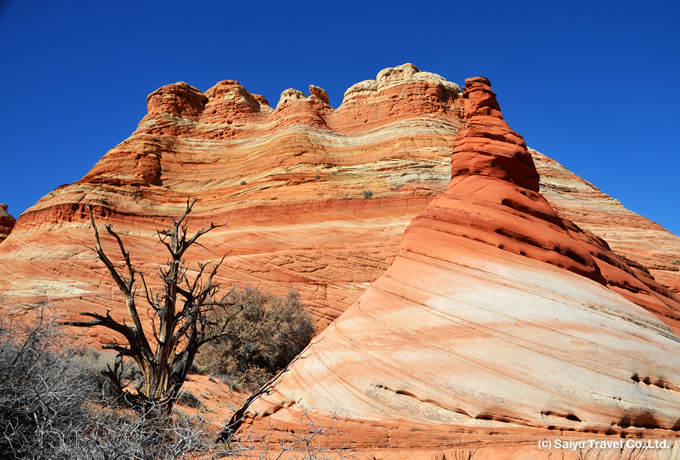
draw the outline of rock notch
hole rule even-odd
[[[9,235],[16,222],[13,216],[8,213],[8,206],[5,204],[0,204],[0,243],[6,239]]]

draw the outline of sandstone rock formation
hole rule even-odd
[[[210,250],[187,255],[194,261],[215,259],[215,254],[230,253],[220,274],[223,283],[249,283],[280,294],[295,286],[322,329],[341,313],[388,266],[407,223],[449,182],[448,157],[462,111],[458,86],[434,74],[419,72],[412,64],[382,71],[368,89],[350,89],[342,106],[332,109],[323,90],[312,85],[309,98],[296,90],[285,90],[277,107],[273,109],[263,97],[251,94],[236,81],[222,81],[204,93],[184,83],[167,85],[148,97],[148,114],[129,138],[108,152],[82,180],[52,192],[24,214],[0,253],[0,290],[18,300],[47,295],[75,313],[84,309],[109,307],[123,312],[115,287],[85,247],[93,239],[85,214],[85,205],[92,205],[101,222],[109,222],[130,241],[132,260],[153,275],[159,254],[153,235],[165,217],[179,215],[188,196],[200,198],[193,218],[197,227],[209,220],[229,224],[211,233],[206,245]]]
[[[391,264],[405,228],[448,184],[451,177],[450,150],[464,113],[458,85],[407,64],[381,71],[376,78],[348,88],[341,106],[333,110],[323,89],[310,85],[308,97],[294,89],[284,91],[276,108],[232,79],[223,81],[203,93],[185,82],[165,86],[148,96],[148,113],[129,138],[105,154],[82,180],[51,192],[20,217],[12,234],[0,247],[0,293],[16,302],[47,296],[73,314],[83,310],[113,308],[113,314],[124,311],[114,285],[85,246],[93,240],[83,207],[92,205],[102,223],[110,222],[129,242],[133,260],[152,277],[162,256],[152,235],[171,216],[179,215],[188,196],[200,198],[194,221],[197,227],[209,220],[229,224],[212,233],[206,249],[189,255],[192,262],[215,259],[215,254],[230,253],[221,272],[222,283],[252,284],[280,294],[296,286],[321,330],[342,312]],[[541,192],[556,207],[558,214],[603,238],[638,271],[647,269],[661,283],[680,290],[680,274],[672,263],[680,253],[680,239],[623,206],[545,156],[532,151],[541,177]]]
[[[7,212],[8,206],[5,204],[0,204],[0,243],[5,240],[11,231],[15,224],[15,219]]]
[[[680,339],[677,334],[680,303],[673,293],[611,251],[606,242],[562,218],[539,192],[539,176],[522,137],[508,127],[485,77],[466,80],[465,103],[466,123],[455,140],[451,164],[453,175],[445,193],[437,196],[406,230],[394,262],[376,281],[246,408],[245,426],[274,423],[285,430],[305,412],[319,419],[339,418],[338,428],[349,432],[359,446],[401,449],[431,447],[455,457],[478,448],[475,458],[497,458],[503,448],[525,458],[553,458],[551,452],[538,450],[535,440],[561,434],[574,439],[607,439],[625,437],[678,438],[680,402]],[[592,449],[591,454],[629,458],[665,458],[659,449],[640,455],[633,449]]]
[[[678,237],[657,224],[627,209],[617,200],[600,191],[597,187],[577,176],[555,161],[536,151],[530,149],[541,178],[541,193],[559,212],[560,216],[577,223],[580,228],[589,231],[605,240],[615,253],[625,257],[633,265],[643,266],[660,283],[672,289],[676,294],[680,294],[680,268],[673,263],[678,257]]]

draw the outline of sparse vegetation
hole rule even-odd
[[[157,232],[159,241],[169,252],[170,258],[165,267],[160,267],[161,288],[158,293],[149,289],[143,274],[134,269],[122,240],[109,224],[104,227],[116,241],[126,268],[127,274],[119,270],[104,251],[92,212],[88,209],[94,233],[95,247],[91,248],[106,267],[118,287],[126,305],[130,323],[117,321],[107,313],[86,312],[81,314],[93,319],[89,321],[69,321],[64,324],[80,327],[91,327],[102,326],[120,335],[126,343],[122,345],[117,342],[104,345],[104,349],[114,350],[119,353],[113,367],[109,367],[104,373],[111,383],[113,390],[132,406],[146,413],[150,411],[161,411],[165,416],[170,413],[200,347],[227,334],[228,324],[241,310],[228,302],[228,296],[217,299],[219,287],[213,280],[222,261],[215,264],[198,264],[196,275],[190,278],[183,258],[187,250],[198,241],[200,237],[217,227],[212,223],[190,236],[187,227],[187,218],[196,201],[187,202],[186,210],[178,219],[174,219],[168,228]],[[142,324],[138,311],[135,294],[136,274],[141,278],[151,324],[151,331]],[[124,378],[124,358],[132,358],[137,365],[142,378],[142,383],[133,389],[131,379]]]
[[[305,347],[313,337],[314,329],[311,317],[301,305],[298,292],[291,290],[287,295],[279,297],[251,288],[245,290],[233,291],[229,296],[228,302],[242,309],[241,313],[230,321],[227,331],[221,338],[203,348],[196,358],[196,365],[199,371],[219,376],[234,386],[255,390],[291,362]],[[213,322],[218,323],[222,320],[214,317]],[[221,315],[219,311],[213,315]]]
[[[373,192],[369,190],[365,190],[361,193],[363,193],[364,198],[368,199],[372,198],[373,194]]]
[[[87,416],[82,404],[85,395],[95,393],[98,381],[94,372],[76,364],[74,359],[63,354],[63,342],[56,332],[54,321],[46,316],[45,305],[38,305],[13,312],[6,307],[0,317],[0,458],[47,458],[61,443],[69,443],[76,439]]]
[[[673,265],[679,265],[680,263],[680,259],[676,259],[676,260],[669,262]]]
[[[245,185],[248,183],[244,180],[243,179],[240,183],[240,185]]]
[[[356,458],[353,444],[344,433],[335,428],[336,420],[334,419],[330,426],[322,426],[315,422],[306,411],[303,411],[299,426],[286,431],[284,435],[275,440],[272,439],[272,429],[264,436],[255,437],[250,433],[241,433],[230,440],[231,444],[243,450],[249,454],[248,458],[266,459],[275,458],[315,459],[315,460]],[[323,446],[323,440],[326,436],[334,438],[335,447],[331,448]]]
[[[119,399],[107,397],[106,380],[95,368],[112,361],[115,356],[89,349],[76,349],[71,346],[72,338],[66,337],[56,318],[51,315],[46,304],[29,307],[4,307],[0,319],[0,459],[139,459],[143,460],[201,458],[207,459],[228,458],[301,458],[305,459],[328,458],[354,458],[350,442],[332,449],[323,446],[322,438],[331,437],[335,440],[342,434],[332,426],[320,426],[304,412],[300,428],[273,442],[270,433],[242,433],[227,443],[218,441],[223,425],[200,414],[188,415],[175,409],[173,417],[162,417],[159,411],[136,412],[119,403]],[[182,392],[180,398],[187,406],[200,405],[190,393]]]
[[[234,290],[217,299],[218,286],[212,281],[220,264],[199,264],[195,277],[189,278],[182,256],[201,236],[216,227],[212,223],[189,237],[186,220],[195,202],[187,203],[186,211],[166,229],[158,232],[159,241],[170,253],[170,261],[160,268],[162,287],[158,292],[151,292],[142,274],[135,270],[121,238],[109,225],[104,226],[121,252],[122,263],[113,263],[104,250],[92,212],[88,209],[94,232],[95,245],[92,249],[116,283],[126,303],[130,322],[114,320],[109,314],[86,312],[91,321],[59,321],[49,315],[46,304],[4,310],[0,318],[0,458],[157,459],[194,458],[271,458],[270,438],[261,436],[255,441],[247,433],[224,444],[222,425],[199,414],[204,407],[195,396],[181,388],[200,348],[196,363],[206,371],[227,375],[231,384],[249,388],[261,385],[289,363],[309,342],[314,332],[312,320],[301,304],[296,290],[279,297],[254,289]],[[350,448],[327,449],[317,442],[321,437],[338,434],[333,427],[319,427],[305,413],[301,431],[276,440],[276,454],[293,455],[297,458],[346,458],[354,456]],[[120,334],[126,343],[113,342],[102,347],[117,353],[72,348],[73,338],[65,341],[63,325],[86,327],[102,326]],[[140,277],[153,324],[150,332],[141,325],[134,293],[136,276]],[[187,416],[174,407],[175,401],[194,409],[199,415]]]
[[[317,179],[317,180],[321,178],[321,177],[318,173],[316,176],[315,174],[315,179]]]
[[[217,434],[217,429],[198,418],[189,421],[168,419],[163,423],[143,417],[133,411],[116,408],[117,402],[106,397],[106,380],[95,368],[111,357],[89,350],[72,348],[72,338],[65,337],[46,303],[32,306],[5,308],[0,319],[0,459],[49,459],[169,458],[186,458],[198,450],[211,451],[207,447]]]

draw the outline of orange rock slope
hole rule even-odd
[[[596,455],[600,458],[667,458],[680,444],[680,377],[679,298],[644,272],[610,251],[608,244],[560,216],[539,192],[539,176],[522,137],[510,129],[503,118],[487,78],[467,79],[465,93],[466,123],[455,140],[451,162],[452,178],[445,192],[436,197],[407,227],[394,262],[369,288],[246,407],[241,431],[273,425],[287,430],[305,415],[322,420],[338,417],[336,428],[346,431],[364,454],[403,457],[406,448],[412,457],[479,458],[569,458]],[[565,452],[559,448],[539,450],[537,442],[543,438],[584,442],[584,449]],[[635,450],[634,438],[668,439],[668,449]],[[589,441],[623,440],[621,449],[593,448]]]
[[[7,212],[8,206],[5,204],[0,204],[0,243],[5,240],[11,231],[15,224],[15,219]]]
[[[673,262],[678,259],[679,247],[679,238],[659,225],[627,209],[617,200],[603,193],[592,184],[577,176],[555,161],[535,151],[530,149],[541,177],[541,194],[558,210],[560,215],[578,224],[582,229],[587,230],[606,240],[614,252],[625,257],[631,265],[641,265],[659,282],[671,288],[676,294],[680,293],[680,270]]]
[[[184,83],[165,86],[148,96],[148,113],[131,137],[108,152],[81,181],[55,190],[21,216],[11,237],[0,247],[0,290],[17,301],[47,295],[71,311],[107,307],[124,312],[112,282],[84,245],[93,241],[84,206],[92,205],[101,222],[111,222],[127,241],[135,264],[152,274],[156,264],[165,260],[152,234],[171,216],[179,216],[188,197],[199,198],[193,218],[196,229],[207,221],[227,225],[210,233],[203,242],[208,249],[188,254],[192,262],[213,259],[229,252],[219,276],[224,283],[249,283],[280,294],[296,286],[322,329],[343,311],[389,265],[400,238],[408,223],[448,181],[447,155],[461,119],[460,88],[437,75],[420,71],[410,64],[381,71],[376,79],[360,83],[347,90],[342,106],[333,110],[323,89],[311,86],[309,98],[295,90],[285,90],[274,110],[263,97],[251,94],[235,81],[223,81],[204,93]]]
[[[447,185],[451,177],[450,164],[451,145],[462,120],[461,88],[441,77],[407,64],[381,71],[375,79],[362,82],[348,88],[341,106],[333,110],[323,89],[311,85],[308,97],[293,89],[284,91],[275,109],[260,95],[252,94],[235,81],[222,81],[204,93],[182,82],[163,87],[148,96],[148,114],[129,138],[109,151],[82,180],[53,191],[20,217],[11,237],[0,245],[0,292],[12,302],[22,302],[45,296],[73,315],[81,310],[112,308],[114,316],[125,311],[113,283],[85,246],[93,241],[84,206],[92,205],[101,223],[110,222],[125,238],[137,267],[153,275],[166,257],[155,244],[154,231],[181,212],[187,197],[199,198],[193,222],[197,229],[208,221],[228,224],[207,236],[205,249],[188,254],[192,262],[216,259],[216,254],[230,253],[220,273],[223,284],[252,284],[280,294],[297,287],[321,330],[342,312],[390,265],[405,228]],[[616,252],[638,263],[669,287],[680,288],[677,266],[670,264],[680,252],[680,238],[630,211],[543,155],[533,151],[542,181],[542,192],[566,218],[608,240]],[[671,314],[659,304],[654,305],[661,314]]]

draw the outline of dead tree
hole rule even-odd
[[[87,208],[94,231],[95,247],[90,247],[105,266],[118,287],[125,301],[130,323],[117,321],[110,316],[110,310],[104,315],[92,311],[81,314],[94,319],[87,321],[70,321],[63,324],[81,327],[91,327],[102,326],[119,334],[124,340],[123,344],[117,342],[103,345],[102,348],[118,351],[118,356],[113,369],[109,368],[103,373],[110,379],[114,389],[137,407],[146,412],[169,414],[190,369],[196,354],[201,346],[226,335],[228,323],[241,309],[227,302],[227,295],[217,300],[219,287],[214,278],[224,258],[217,263],[199,263],[197,274],[193,277],[189,276],[183,258],[187,250],[194,244],[203,247],[197,240],[218,226],[211,223],[192,235],[188,234],[187,219],[196,200],[188,201],[185,212],[166,229],[156,232],[160,243],[167,248],[170,258],[165,266],[158,266],[163,287],[157,292],[153,292],[148,286],[143,274],[134,268],[122,240],[109,224],[105,225],[106,230],[116,241],[125,264],[126,275],[117,268],[104,251],[91,209]],[[123,381],[122,365],[124,357],[130,357],[137,363],[144,381],[135,391],[128,390],[129,382]],[[137,273],[141,279],[152,331],[145,330],[138,311],[135,282]],[[217,310],[225,310],[226,314],[217,314]]]

